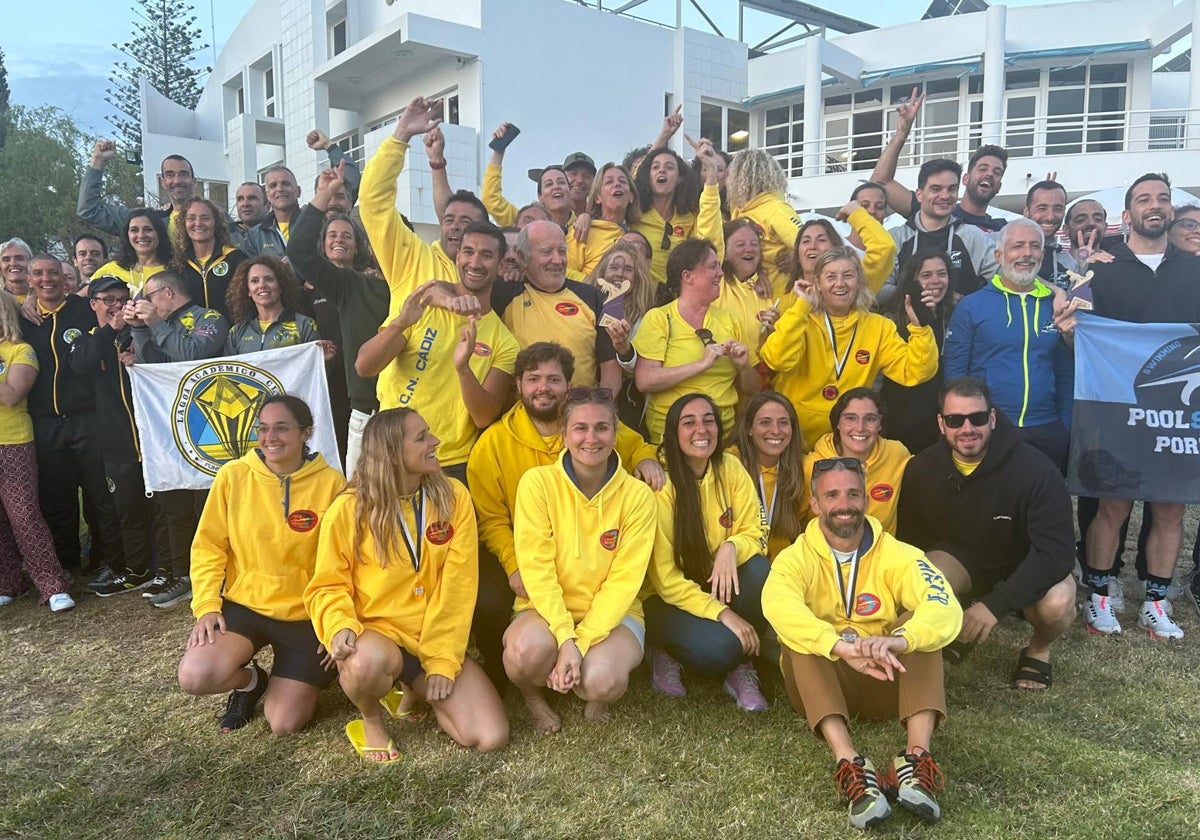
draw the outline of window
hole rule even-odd
[[[460,121],[459,94],[455,93],[446,97],[446,101],[444,107],[444,119],[448,124],[459,125]]]
[[[272,66],[267,66],[263,72],[264,100],[264,112],[267,117],[276,117],[274,72]]]
[[[803,175],[803,149],[804,129],[803,114],[804,108],[802,102],[769,109],[765,113],[764,124],[765,128],[764,141],[765,150],[774,157],[789,177],[798,177]]]
[[[329,28],[329,52],[331,56],[339,55],[347,49],[347,31],[346,20],[343,18],[331,24]]]
[[[1122,64],[1106,64],[1047,70],[1047,121],[1045,142],[1047,155],[1074,154],[1122,150],[1125,132],[1125,118],[1127,66]]]
[[[727,107],[719,104],[701,102],[701,136],[712,141],[714,148],[720,151],[733,152],[748,148],[749,144],[749,113],[743,110]]]
[[[824,102],[825,120],[824,172],[842,172],[854,170],[872,170],[879,158],[884,140],[883,130],[885,123],[884,100],[886,91],[878,89],[827,97]],[[894,95],[898,92],[894,89],[890,92]],[[911,92],[911,85],[906,89]]]
[[[364,164],[363,143],[359,131],[356,129],[331,140],[331,142],[336,143],[342,150],[348,156],[361,166]]]
[[[241,115],[245,113],[245,102],[244,89],[242,86],[238,86],[235,91],[236,109],[236,114]]]

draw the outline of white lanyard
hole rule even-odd
[[[414,495],[412,503],[416,528],[416,540],[408,529],[407,523],[402,511],[399,517],[403,540],[410,554],[414,571],[420,572],[421,555],[424,531],[423,508],[423,488]]]
[[[763,478],[761,467],[758,476],[758,485],[760,500],[764,508],[768,525],[769,527],[773,522],[773,513],[776,501],[778,489],[778,475],[772,491],[769,503],[766,498],[765,484]]]
[[[859,568],[859,552],[856,548],[850,563],[848,587],[843,579],[838,558],[831,552],[834,565],[834,571],[843,602],[847,619],[852,619],[856,587]]]
[[[856,322],[844,352],[839,359],[835,329],[828,313],[825,313],[825,321],[829,336],[834,360],[835,382],[839,379],[847,363],[857,331],[859,324]]]

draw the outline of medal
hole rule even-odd
[[[836,399],[838,397],[839,391],[836,385],[831,384],[826,386],[822,390],[822,396],[826,399],[831,401]]]
[[[859,638],[857,632],[850,627],[846,627],[839,632],[839,636],[842,641],[852,644]]]
[[[858,323],[855,324],[844,352],[839,355],[835,329],[830,316],[826,312],[825,321],[833,357],[834,375],[835,382],[839,379],[847,363],[857,333]],[[837,398],[839,390],[836,384],[830,384],[822,390],[823,397],[828,400],[833,400]]]

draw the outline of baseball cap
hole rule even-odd
[[[563,166],[564,171],[569,170],[578,165],[585,165],[595,173],[597,169],[592,158],[583,152],[573,152],[564,159]]]
[[[110,275],[99,277],[93,277],[88,286],[88,294],[89,298],[94,299],[101,293],[119,287],[121,287],[128,291],[128,287],[125,281],[118,277]]]

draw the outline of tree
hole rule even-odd
[[[7,70],[4,61],[4,53],[2,48],[0,48],[0,149],[4,148],[9,116],[9,87],[7,81]]]
[[[208,46],[200,42],[201,31],[190,0],[137,0],[134,9],[133,36],[128,42],[112,45],[129,59],[114,62],[105,100],[119,112],[108,117],[122,139],[123,148],[141,153],[141,104],[139,84],[143,78],[163,96],[189,109],[195,109],[201,94],[201,78],[212,69],[194,66],[194,58]]]

